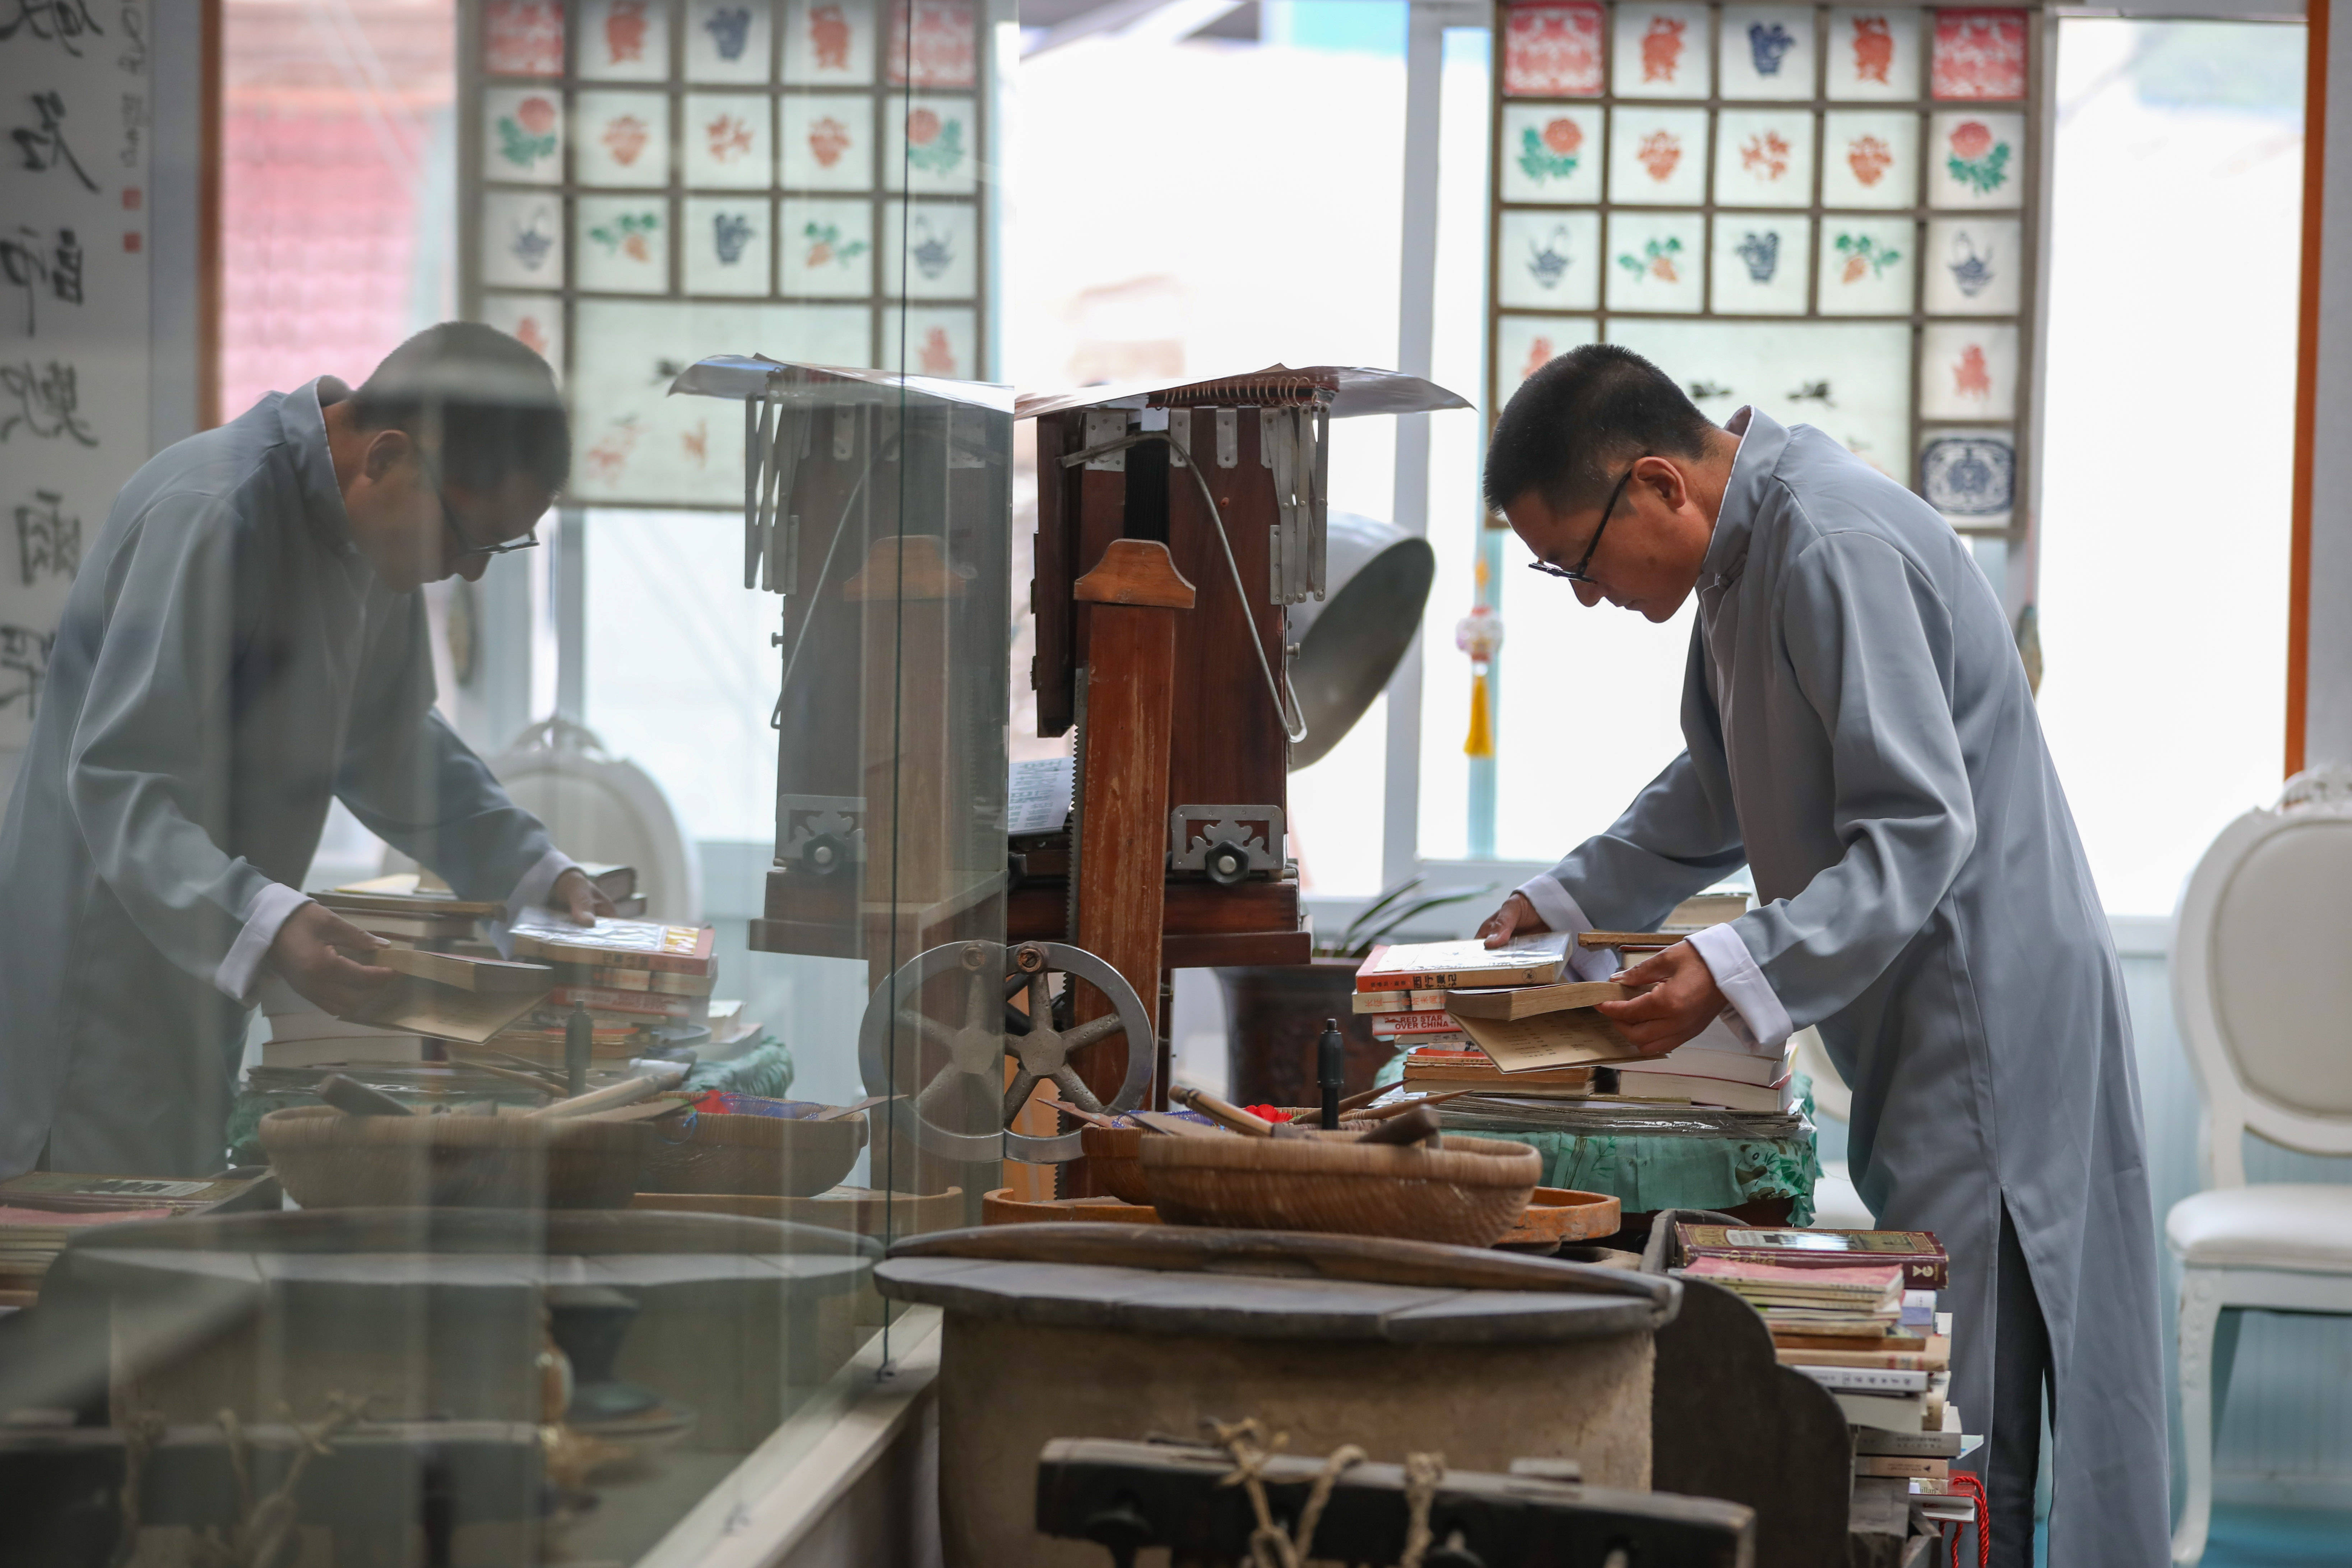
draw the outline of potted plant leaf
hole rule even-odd
[[[1415,876],[1381,893],[1330,942],[1318,942],[1315,959],[1305,964],[1222,967],[1216,973],[1224,996],[1227,1024],[1228,1097],[1237,1103],[1299,1107],[1316,1104],[1319,1092],[1315,1080],[1316,1045],[1326,1018],[1337,1018],[1346,1043],[1346,1094],[1369,1089],[1395,1049],[1371,1035],[1372,1016],[1353,1011],[1354,973],[1374,946],[1392,940],[1433,911],[1492,894],[1493,886],[1423,895],[1423,879]]]

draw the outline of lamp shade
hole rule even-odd
[[[1290,750],[1289,765],[1293,772],[1320,761],[1344,737],[1381,692],[1417,635],[1436,565],[1428,542],[1388,522],[1336,511],[1328,517],[1328,592],[1322,601],[1307,600],[1289,610],[1289,637],[1299,648],[1290,675],[1308,735]]]

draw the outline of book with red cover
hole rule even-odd
[[[1375,946],[1357,972],[1355,989],[1360,992],[1395,990],[1447,990],[1461,987],[1487,987],[1545,984],[1557,980],[1566,967],[1566,936],[1548,932],[1517,941],[1500,949],[1488,949],[1478,940]]]
[[[1933,1233],[1878,1230],[1823,1230],[1678,1224],[1677,1239],[1685,1258],[1712,1258],[1804,1268],[1849,1268],[1858,1264],[1903,1264],[1906,1289],[1942,1289],[1948,1281],[1948,1257]]]
[[[556,963],[646,969],[699,975],[713,973],[714,927],[691,927],[599,917],[592,927],[582,927],[558,918],[521,920],[509,928],[514,955]]]

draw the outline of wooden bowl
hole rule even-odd
[[[690,1131],[682,1138],[674,1133],[657,1133],[647,1156],[640,1191],[653,1193],[769,1195],[807,1197],[837,1185],[848,1173],[867,1142],[867,1123],[865,1112],[824,1122],[808,1118],[696,1111]],[[779,1102],[797,1110],[803,1102]]]
[[[1127,1204],[1109,1196],[1034,1201],[1014,1199],[1010,1187],[989,1191],[982,1195],[982,1225],[991,1226],[1043,1222],[1087,1221],[1152,1225],[1160,1224],[1160,1216],[1150,1207]]]
[[[959,1227],[965,1224],[962,1189],[951,1186],[939,1194],[883,1193],[862,1187],[839,1187],[808,1197],[757,1194],[637,1194],[630,1206],[632,1210],[726,1215],[789,1221],[869,1236],[904,1236]]]
[[[1538,1187],[1517,1223],[1492,1245],[1501,1247],[1539,1247],[1549,1251],[1564,1244],[1612,1235],[1622,1226],[1622,1204],[1616,1196],[1567,1189]]]
[[[545,1120],[518,1116],[351,1116],[331,1106],[303,1106],[274,1110],[262,1117],[257,1133],[287,1194],[304,1208],[444,1207],[618,1209],[628,1206],[653,1134],[648,1123],[607,1121],[588,1118]]]
[[[1148,1206],[1151,1202],[1139,1158],[1139,1146],[1145,1139],[1163,1136],[1137,1125],[1106,1129],[1082,1125],[1079,1131],[1082,1151],[1103,1190],[1128,1205]]]
[[[1525,1144],[1481,1138],[1457,1140],[1440,1149],[1342,1142],[1334,1134],[1314,1139],[1153,1139],[1141,1145],[1140,1157],[1157,1212],[1165,1223],[1397,1237],[1481,1247],[1489,1246],[1518,1221],[1542,1173],[1542,1157]]]

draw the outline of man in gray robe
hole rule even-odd
[[[1964,543],[1922,500],[1811,426],[1785,427],[1750,409],[1715,427],[1655,366],[1622,349],[1596,344],[1555,360],[1523,384],[1496,424],[1485,489],[1538,559],[1589,607],[1604,599],[1663,623],[1698,591],[1681,715],[1686,747],[1610,827],[1515,893],[1481,932],[1653,929],[1679,900],[1748,864],[1758,907],[1632,968],[1623,978],[1648,990],[1603,1008],[1644,1049],[1670,1050],[1721,1016],[1768,1047],[1814,1024],[1853,1090],[1851,1162],[1860,1192],[1884,1226],[1935,1231],[1952,1259],[1943,1306],[1956,1315],[1952,1395],[1969,1430],[1984,1432],[1994,1563],[2030,1564],[2042,1392],[2051,1394],[2055,1478],[2049,1562],[2082,1568],[2167,1562],[2168,1454],[2153,1218],[2125,997],[2105,921],[1998,601]]]
[[[535,526],[569,467],[567,423],[545,363],[503,333],[455,322],[419,334],[394,353],[357,393],[325,376],[158,454],[131,477],[77,575],[59,625],[41,706],[0,834],[0,882],[8,935],[0,944],[0,1176],[32,1168],[139,1175],[202,1175],[224,1164],[225,1122],[255,991],[268,972],[330,1013],[349,1014],[393,972],[347,956],[382,944],[299,892],[332,797],[469,899],[562,906],[584,920],[602,897],[437,715],[421,584],[456,573],[470,580]]]

